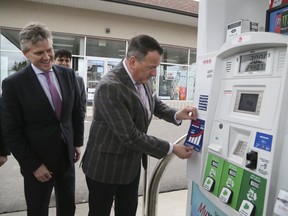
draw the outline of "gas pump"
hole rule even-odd
[[[198,118],[205,126],[202,141],[195,144],[203,147],[187,162],[187,174],[189,178],[189,198],[187,204],[187,216],[209,215],[246,216],[268,216],[273,215],[277,195],[281,193],[288,194],[288,173],[285,167],[288,162],[288,77],[288,38],[282,35],[264,32],[255,32],[253,33],[245,33],[229,40],[221,47],[219,51],[198,57],[198,65],[195,90],[194,104],[198,109]]]

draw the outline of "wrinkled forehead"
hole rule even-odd
[[[57,56],[56,59],[58,60],[60,60],[65,61],[63,60],[67,61],[70,61],[70,58],[66,56]]]

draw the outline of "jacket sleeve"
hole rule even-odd
[[[6,156],[10,154],[10,153],[4,142],[2,128],[3,130],[2,121],[2,116],[1,116],[3,111],[2,108],[2,96],[0,96],[0,156]]]
[[[74,70],[72,73],[74,85],[74,102],[72,114],[73,128],[73,132],[74,146],[77,147],[83,146],[83,145],[84,123],[86,110],[86,106],[84,106],[81,96],[81,92],[79,82],[75,75]]]
[[[31,172],[35,171],[42,163],[36,156],[27,142],[24,137],[24,124],[20,105],[18,96],[16,92],[14,83],[10,80],[6,78],[2,83],[2,102],[3,106],[2,113],[2,121],[3,128],[4,142],[8,148],[20,164],[21,168],[27,170],[25,171]]]
[[[104,119],[103,124],[107,125],[108,131],[112,132],[117,137],[120,142],[116,145],[124,145],[123,147],[139,152],[148,154],[157,158],[161,158],[167,155],[169,148],[169,142],[152,136],[147,135],[144,127],[141,128],[143,116],[141,118],[141,110],[137,108],[137,103],[141,103],[137,101],[135,96],[135,101],[128,101],[132,98],[123,93],[117,85],[113,84],[105,84],[100,86],[95,96],[95,105],[96,115],[100,114]],[[102,135],[105,137],[105,134]],[[105,148],[105,145],[102,146]],[[118,148],[117,146],[114,148]]]

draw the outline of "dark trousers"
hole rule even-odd
[[[113,199],[115,199],[115,216],[135,216],[136,214],[138,202],[138,188],[140,176],[140,171],[136,178],[131,183],[126,185],[112,184],[107,184],[98,182],[93,180],[86,176],[86,180],[89,191],[89,212],[88,216],[110,216],[110,213],[113,202]]]
[[[27,207],[27,216],[48,216],[48,211],[50,200],[51,195],[53,187],[55,191],[56,201],[57,216],[74,216],[75,212],[75,170],[73,165],[66,169],[62,172],[57,172],[49,181],[44,183],[40,182],[35,178],[33,174],[24,175],[24,188]]]

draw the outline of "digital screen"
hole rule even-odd
[[[278,33],[288,35],[288,8],[286,7],[282,7],[277,10],[273,11],[269,14],[268,21],[269,30],[268,28],[266,31]]]
[[[217,169],[218,165],[218,162],[212,160],[212,166],[216,167]]]
[[[258,101],[259,94],[243,93],[241,93],[239,104],[238,110],[243,111],[252,112],[256,112],[257,105]]]
[[[237,173],[236,171],[229,169],[228,173],[230,173],[228,174],[234,177],[236,177]]]
[[[255,187],[253,188],[259,189],[259,183],[252,180],[250,180],[250,186]]]
[[[267,57],[267,51],[265,51],[263,52],[254,53],[250,54],[240,55],[240,61],[239,72],[244,72],[261,71],[265,71],[266,67]]]

